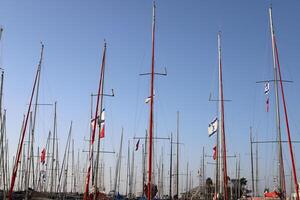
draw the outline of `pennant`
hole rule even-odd
[[[266,112],[269,112],[269,97],[267,97],[266,102]]]
[[[136,151],[140,148],[139,147],[140,139],[139,139],[136,144],[135,152]]]
[[[264,91],[265,95],[269,94],[270,89],[270,85],[269,82],[266,82],[265,84]]]
[[[208,133],[209,137],[213,135],[213,134],[217,132],[218,128],[218,119],[216,118],[209,124],[208,129]]]
[[[213,160],[216,160],[217,154],[217,147],[215,145],[213,148]]]
[[[46,153],[46,149],[44,147],[43,150],[41,152],[40,160],[43,165],[45,162]]]

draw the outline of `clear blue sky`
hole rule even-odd
[[[261,139],[275,138],[274,113],[265,114],[264,103],[263,85],[257,85],[255,81],[273,78],[271,48],[268,17],[268,6],[273,3],[274,21],[283,73],[283,78],[295,81],[285,86],[292,133],[295,140],[300,140],[298,124],[300,109],[298,103],[300,84],[298,55],[300,51],[300,16],[299,11],[300,5],[299,1],[239,1],[235,0],[225,1],[209,1],[189,0],[183,1],[157,0],[156,70],[160,71],[166,66],[168,70],[168,77],[158,77],[155,81],[156,92],[155,103],[156,130],[159,136],[167,136],[176,131],[176,111],[180,110],[180,137],[184,145],[181,150],[182,169],[188,159],[195,175],[199,167],[202,145],[210,155],[215,141],[207,136],[207,125],[216,114],[216,105],[208,101],[209,94],[217,95],[217,32],[222,30],[222,39],[225,98],[234,101],[226,103],[225,112],[228,150],[229,154],[240,153],[242,161],[242,175],[249,177],[249,125],[253,126],[256,135]],[[0,23],[4,28],[0,64],[5,68],[4,105],[7,109],[8,120],[7,127],[11,154],[16,150],[23,113],[25,113],[39,56],[40,46],[39,42],[43,41],[45,45],[44,60],[42,78],[40,103],[52,103],[58,101],[58,126],[61,149],[64,147],[69,121],[74,120],[74,135],[76,148],[85,149],[82,139],[89,134],[90,93],[96,91],[98,86],[100,63],[104,37],[108,42],[106,84],[106,91],[115,88],[116,98],[104,99],[107,112],[107,135],[104,142],[105,149],[118,149],[121,127],[124,127],[127,149],[127,138],[142,135],[148,126],[148,107],[143,103],[149,92],[149,79],[137,74],[149,71],[151,54],[151,26],[152,4],[150,0],[82,1],[78,0],[68,1],[27,1],[5,0],[0,2]],[[45,144],[47,134],[52,125],[53,108],[40,108],[36,140],[41,147]],[[271,176],[275,165],[275,149],[270,146],[260,147],[260,175]],[[114,165],[115,157],[106,155],[109,165]],[[169,152],[168,142],[160,142],[159,146],[164,145],[164,151]],[[234,171],[235,162],[229,160],[230,171]],[[299,146],[295,148],[297,161],[299,157]],[[285,160],[289,162],[289,155],[285,148]],[[271,109],[275,108],[273,95],[271,101]],[[209,176],[214,171],[208,170]]]

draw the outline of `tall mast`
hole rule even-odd
[[[102,80],[104,76],[104,70],[106,51],[106,42],[104,42],[103,56],[102,59],[100,75],[99,88],[98,86],[97,100],[95,114],[94,120],[91,138],[91,142],[90,149],[92,149],[92,151],[90,151],[89,160],[89,165],[87,171],[85,186],[84,199],[85,200],[89,199],[88,198],[89,188],[90,176],[93,158],[93,147],[95,139],[96,128],[98,116],[99,106],[100,98],[101,96],[100,116],[101,118],[102,106],[102,99],[103,95],[100,93],[103,92],[102,81]],[[100,142],[100,138],[99,136],[98,142],[99,146],[98,144],[99,149],[97,151],[97,164],[99,159]],[[97,184],[97,177],[95,179],[95,187]],[[98,165],[96,168],[97,171],[98,167]],[[97,172],[96,175],[97,176]]]
[[[153,113],[154,97],[153,99],[154,93],[154,77],[155,57],[155,10],[156,6],[155,5],[155,1],[153,1],[153,12],[152,31],[152,55],[151,74],[150,94],[150,106],[149,133],[149,148],[148,161],[149,159],[148,168],[148,200],[150,200],[152,199],[151,194],[151,187],[152,181],[151,183],[152,177],[152,157],[153,149],[152,151],[153,145]]]
[[[50,148],[52,134],[51,131],[49,131],[47,139],[46,148],[46,158],[50,158],[49,150]],[[48,178],[46,180],[46,183],[44,183],[43,179],[40,184],[42,185],[42,191],[45,192],[47,191],[48,182]],[[47,176],[48,177],[48,171],[49,159],[46,159],[45,169]]]
[[[128,145],[127,160],[127,174],[126,179],[127,177],[126,184],[126,197],[128,194],[128,186],[130,186],[130,140],[128,140]]]
[[[41,56],[40,61],[37,70],[35,78],[31,95],[28,108],[24,126],[21,136],[20,145],[17,152],[16,157],[16,161],[14,164],[11,181],[10,189],[8,198],[11,200],[12,198],[12,194],[15,182],[15,178],[16,180],[18,166],[23,145],[28,121],[32,103],[33,98],[37,84],[41,68],[41,66],[43,54],[44,45],[42,43]]]
[[[253,142],[252,131],[252,127],[250,127],[250,146],[251,162],[251,175],[252,191],[252,196],[255,196],[255,192],[254,181],[254,165],[253,161],[254,163],[253,158]]]
[[[256,168],[255,166],[256,170],[255,172],[256,176],[255,181],[255,186],[256,196],[260,195],[259,194],[259,192],[258,181],[259,181],[258,176],[259,178],[258,169],[258,144],[256,144]]]
[[[279,177],[279,189],[284,195],[284,197],[286,193],[285,186],[285,177],[283,160],[282,151],[281,129],[280,112],[279,104],[278,85],[278,75],[276,62],[274,34],[273,23],[272,14],[272,10],[273,9],[269,8],[270,29],[271,34],[272,46],[273,61],[274,81],[275,94],[276,106],[276,128],[277,132],[278,150],[278,157],[279,163],[278,167]]]
[[[100,90],[98,95],[100,95],[100,105],[98,113],[99,112],[100,112],[98,120],[95,119],[95,125],[97,121],[98,122],[99,128],[100,131],[101,127],[101,120],[103,105],[104,83],[105,77],[104,79],[105,71],[105,56],[104,59],[102,61],[102,67],[101,72],[102,76],[100,80]],[[101,138],[99,134],[98,137],[97,152],[96,156],[95,177],[95,190],[98,191],[97,187],[98,181],[99,162],[100,150],[100,140]],[[94,195],[94,199],[96,200],[96,195]],[[105,46],[105,54],[106,52],[106,44]],[[99,103],[98,101],[97,103]]]
[[[116,195],[117,193],[118,177],[120,177],[120,171],[119,171],[121,164],[122,151],[123,137],[123,127],[122,130],[120,143],[119,152],[117,161],[115,174],[114,187],[114,191]]]
[[[54,179],[54,168],[55,154],[55,150],[56,134],[56,125],[57,121],[56,116],[57,118],[56,114],[57,108],[57,102],[55,102],[54,107],[54,113],[53,130],[53,136],[52,147],[52,151],[51,168],[51,177],[50,175],[51,180],[50,187],[50,192],[51,194],[53,192],[53,188],[56,188],[54,187],[56,186],[53,187]]]
[[[70,126],[67,140],[64,153],[63,159],[61,167],[61,170],[59,174],[58,183],[56,192],[61,192],[61,179],[64,171],[66,171],[66,170],[68,166],[67,167],[64,165],[69,165],[64,163],[68,162],[68,160],[69,148],[71,139],[72,125],[72,120]],[[65,184],[63,184],[63,191],[65,188]],[[65,175],[65,180],[66,178],[66,173]]]
[[[221,52],[221,34],[219,31],[218,38],[218,47],[219,67],[219,86],[220,108],[220,122],[221,136],[220,134],[221,140],[221,157],[222,162],[223,180],[223,189],[222,187],[224,194],[224,199],[226,200],[228,199],[227,188],[227,168],[226,149],[226,144],[225,131],[224,112],[224,104],[223,85],[222,71]]]
[[[177,147],[176,151],[177,149],[177,155],[176,153],[177,158],[176,177],[176,194],[178,199],[179,197],[179,111],[177,111]]]
[[[40,71],[38,75],[37,86],[35,95],[35,101],[33,115],[33,120],[31,132],[30,151],[29,168],[29,180],[30,178],[30,169],[32,166],[32,186],[34,190],[35,188],[35,182],[34,165],[34,146],[35,130],[37,114],[38,102],[39,97],[39,93],[40,79],[42,63],[43,55],[41,52],[41,57],[39,63],[39,65]],[[30,188],[26,188],[26,192],[28,189]],[[28,197],[26,194],[26,198]],[[30,186],[28,185],[27,185],[28,187]],[[27,193],[28,195],[28,192]]]
[[[205,188],[205,150],[204,146],[203,145],[202,158],[202,187]],[[206,198],[206,191],[204,188],[203,194],[204,192],[204,198]],[[200,189],[200,185],[199,183],[199,187]]]
[[[170,174],[169,185],[169,196],[170,200],[172,200],[172,161],[173,163],[172,159],[173,155],[172,156],[173,152],[172,150],[173,142],[173,134],[171,133],[170,149],[170,167],[169,174],[170,172],[169,176]]]
[[[74,150],[74,139],[72,139],[72,170],[71,174],[72,172],[71,181],[71,193],[75,192],[75,165]]]
[[[282,78],[281,74],[279,58],[278,49],[276,43],[275,35],[273,27],[272,16],[272,10],[270,7],[269,11],[270,17],[271,30],[272,40],[273,52],[273,56],[274,66],[276,66],[277,64],[280,84],[282,97],[282,100],[284,108],[285,119],[287,132],[288,140],[289,147],[293,173],[296,197],[297,200],[299,200],[299,185],[297,179],[296,169],[294,157],[293,147],[292,145],[290,132],[289,123],[287,112],[285,97],[284,91]],[[283,176],[284,190],[283,189],[284,196],[286,193],[285,186],[285,182],[284,178],[286,178]],[[283,165],[282,163],[282,167],[283,175],[284,175],[284,170]],[[281,146],[281,137],[279,141],[280,143]],[[282,153],[281,156],[282,158]],[[276,60],[276,64],[275,62]]]

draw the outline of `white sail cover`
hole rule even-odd
[[[213,134],[217,132],[218,128],[218,119],[216,118],[209,124],[208,129],[208,133],[209,137],[213,135]]]

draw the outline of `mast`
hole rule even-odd
[[[142,196],[144,196],[144,191],[145,177],[145,147],[143,143],[142,148],[142,177],[143,175],[142,180]],[[147,138],[146,139],[147,141]]]
[[[116,195],[117,193],[117,187],[118,177],[120,176],[120,172],[119,169],[121,165],[122,148],[123,138],[123,127],[122,130],[120,144],[119,152],[117,161],[115,174],[114,187],[114,191]]]
[[[58,155],[59,149],[58,143],[57,130],[57,126],[56,129],[56,134],[55,138],[56,148],[56,153],[55,166],[54,183],[54,191],[57,186],[57,183],[59,175],[59,153]]]
[[[170,169],[169,174],[170,172],[169,176],[170,174],[169,183],[169,196],[170,200],[172,200],[172,161],[173,163],[172,158],[173,155],[171,154],[173,153],[172,149],[173,143],[172,145],[173,141],[173,135],[171,132],[171,136],[170,147],[171,145],[170,150]]]
[[[74,156],[74,139],[72,139],[72,169],[71,184],[71,193],[75,192],[75,163],[74,159],[75,161]]]
[[[90,176],[91,170],[91,166],[93,159],[93,148],[95,137],[97,120],[98,118],[99,104],[100,98],[101,96],[100,115],[101,118],[102,106],[103,95],[101,95],[103,91],[103,86],[102,82],[104,78],[104,68],[105,64],[106,48],[106,42],[104,42],[104,46],[103,53],[101,68],[99,85],[98,89],[95,116],[93,120],[95,120],[95,124],[94,122],[92,132],[91,139],[91,143],[90,147],[92,150],[91,152],[90,150],[89,161],[89,165],[87,171],[85,186],[84,196],[84,200],[87,200],[88,198],[89,188]],[[98,140],[97,158],[97,164],[99,160],[100,140],[100,136]],[[95,186],[97,186],[97,171],[96,173],[95,182]],[[98,168],[98,164],[96,167],[96,171]]]
[[[51,177],[50,189],[50,193],[54,192],[53,191],[53,188],[56,188],[54,187],[56,186],[53,187],[54,177],[54,168],[55,154],[55,150],[56,134],[56,127],[57,121],[56,117],[57,117],[56,113],[57,109],[57,103],[55,100],[54,109],[54,113],[53,130],[53,136],[52,147],[52,151],[51,168],[51,174],[50,179]]]
[[[256,175],[255,182],[255,186],[256,196],[260,195],[259,194],[258,179],[259,181],[258,176],[259,178],[258,169],[258,144],[256,144],[256,172],[255,170]]]
[[[37,112],[38,104],[39,92],[40,78],[41,72],[42,60],[43,56],[41,53],[41,58],[39,63],[40,71],[38,75],[37,86],[36,92],[35,95],[35,101],[33,115],[33,120],[31,132],[31,136],[30,151],[29,168],[29,180],[30,178],[30,169],[32,166],[32,186],[34,190],[35,188],[35,182],[34,165],[34,146],[35,130],[36,122]],[[28,189],[30,188],[26,188],[26,192]],[[27,194],[26,197],[27,198],[28,198]],[[27,185],[28,187],[30,186],[28,185]],[[28,195],[28,192],[27,193]]]
[[[273,27],[272,16],[272,10],[270,7],[269,11],[270,17],[271,30],[273,49],[273,61],[276,60],[276,63],[278,67],[278,70],[280,83],[282,98],[282,100],[284,108],[285,119],[287,132],[288,140],[289,147],[291,160],[292,164],[292,169],[293,173],[296,197],[297,200],[299,200],[299,185],[297,179],[296,169],[294,157],[293,147],[292,145],[290,132],[289,123],[287,112],[285,97],[284,91],[283,84],[280,67],[278,50],[276,42],[275,35]],[[285,183],[284,185],[284,196],[286,192],[285,189]],[[274,58],[276,54],[276,59],[274,59]],[[274,48],[275,50],[275,55],[274,52]],[[280,143],[281,145],[281,141],[280,139]],[[275,67],[275,62],[274,65]]]
[[[154,77],[155,57],[155,10],[156,6],[155,5],[155,1],[153,1],[153,12],[152,31],[152,57],[151,72],[151,76],[150,95],[150,106],[149,133],[149,154],[148,161],[149,159],[148,168],[148,200],[150,200],[152,199],[151,194],[151,187],[152,181],[151,183],[152,175],[152,157],[153,149],[152,151],[153,145],[153,111],[154,97],[153,99],[154,93]]]
[[[188,195],[188,190],[189,176],[189,164],[187,161],[187,167],[186,171],[187,169],[186,174],[186,199]]]
[[[65,168],[64,171],[64,175],[63,190],[63,194],[65,195],[67,191],[68,174],[69,164],[69,155],[70,149],[71,139],[72,123],[71,121],[70,134],[69,132],[70,136],[68,142],[68,144],[66,152],[67,152],[66,157],[66,166],[63,168]],[[72,188],[72,185],[71,186]]]
[[[100,114],[98,119],[97,121],[95,117],[95,125],[98,120],[99,129],[101,132],[101,118],[103,110],[103,97],[104,91],[103,93],[104,87],[104,83],[105,77],[104,79],[105,69],[105,56],[102,62],[102,67],[101,71],[102,75],[100,83],[101,83],[100,90],[98,95],[100,95],[100,110],[98,112],[100,111]],[[100,140],[101,138],[99,133],[98,138],[97,152],[96,156],[95,179],[95,190],[98,191],[97,185],[98,183],[98,177],[99,165],[100,147]],[[94,200],[96,200],[96,196],[98,195],[94,195]],[[106,51],[106,45],[105,47],[105,53]],[[97,103],[99,103],[98,101]]]
[[[50,148],[50,142],[52,134],[51,131],[49,131],[47,139],[46,148],[46,152],[47,156],[45,157],[50,158],[49,150]],[[47,191],[48,182],[48,178],[46,180],[46,185],[44,181],[45,180],[39,181],[43,183],[39,183],[42,185],[42,191],[45,192]],[[46,159],[45,169],[47,176],[48,177],[48,169],[49,159]]]
[[[32,112],[30,112],[29,127],[28,141],[27,148],[27,160],[26,164],[27,164],[26,168],[25,177],[25,188],[24,188],[26,192],[25,197],[25,198],[29,198],[26,196],[28,196],[28,192],[27,188],[29,187],[30,177],[30,150],[31,144],[30,146],[31,142],[30,143],[31,139],[31,134],[30,134],[32,127]]]
[[[134,170],[134,149],[132,149],[131,165],[129,180],[129,198],[133,198],[133,186]]]
[[[253,144],[252,131],[252,127],[250,127],[250,143],[251,159],[251,174],[252,182],[251,180],[252,184],[252,196],[255,196],[255,192],[254,181],[254,165],[253,161],[254,163],[253,158]]]
[[[278,157],[279,161],[278,165],[279,179],[279,189],[285,197],[286,194],[285,183],[285,177],[283,160],[282,151],[281,129],[280,112],[279,104],[278,85],[278,75],[276,61],[275,48],[274,31],[273,27],[272,10],[273,9],[269,8],[269,12],[270,28],[272,44],[273,63],[274,79],[275,98],[276,102],[276,128],[277,132],[278,150]]]
[[[128,194],[128,184],[130,188],[130,140],[128,140],[128,150],[127,154],[128,152],[127,159],[127,174],[126,179],[127,177],[126,184],[126,197]]]
[[[178,199],[179,197],[179,111],[177,111],[177,147],[176,151],[177,149],[177,155],[176,153],[177,159],[177,164],[176,171],[177,169],[176,176],[176,194]]]
[[[223,185],[224,199],[226,200],[228,199],[227,188],[227,168],[226,149],[226,144],[225,131],[224,112],[224,104],[223,85],[222,69],[221,54],[221,34],[219,31],[218,38],[218,47],[219,67],[219,86],[220,108],[220,112],[221,132],[221,136],[220,134],[221,140],[221,157],[222,162],[223,180]]]
[[[56,192],[60,192],[61,190],[61,186],[60,182],[61,184],[61,179],[64,171],[68,171],[66,170],[68,166],[66,168],[65,165],[66,160],[68,160],[68,156],[69,152],[68,152],[70,144],[72,128],[72,120],[70,126],[67,140],[65,148],[64,155],[61,167],[61,170],[59,174],[58,183]],[[63,191],[65,188],[65,182],[63,185]],[[65,180],[66,178],[66,173],[65,175]]]
[[[206,194],[205,183],[205,149],[203,145],[202,156],[202,186],[204,190],[203,192],[204,194],[204,198],[206,198]],[[200,189],[200,185],[199,183],[199,187]]]
[[[7,153],[5,148],[6,148],[5,132],[6,120],[6,111],[4,111],[4,112],[1,128],[2,146],[2,150],[1,148],[2,153],[1,154],[3,159],[2,160],[2,175],[3,191],[3,199],[6,199],[6,183],[7,185],[6,178],[7,177],[6,170],[6,164],[7,162],[5,154]]]
[[[26,132],[29,115],[31,108],[33,98],[38,80],[41,68],[42,59],[44,46],[42,43],[41,56],[40,61],[38,66],[35,78],[31,95],[28,108],[27,113],[25,120],[24,126],[20,139],[20,145],[17,152],[16,157],[16,161],[14,164],[11,181],[10,189],[8,198],[11,200],[12,198],[12,194],[15,183],[15,178],[16,180],[18,166],[23,145],[24,141],[25,134]]]

